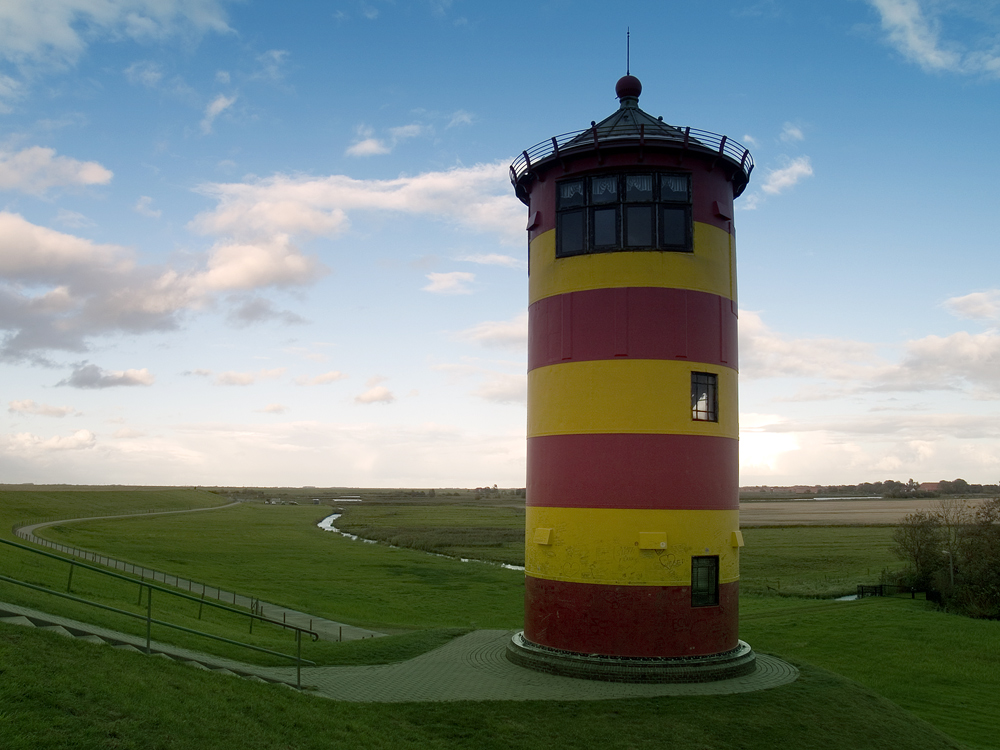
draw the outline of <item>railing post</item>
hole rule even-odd
[[[301,691],[301,630],[296,630],[297,652],[296,659],[297,667],[297,688]]]
[[[203,591],[199,605],[198,619],[201,620],[202,618],[202,613],[205,596],[205,595],[204,591]]]
[[[148,656],[151,652],[151,606],[151,594],[152,590],[151,587],[147,586],[147,597],[146,638],[146,652]]]
[[[71,592],[71,587],[72,579],[75,565],[71,560],[67,586],[67,593]]]

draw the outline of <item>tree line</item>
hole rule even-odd
[[[893,534],[893,552],[908,564],[906,569],[896,576],[896,584],[937,593],[944,608],[975,618],[1000,619],[1000,498],[994,496],[974,508],[955,498],[943,498],[934,511],[919,511],[906,516]]]

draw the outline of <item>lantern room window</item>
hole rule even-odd
[[[691,175],[684,173],[628,173],[596,176],[566,180],[557,183],[557,258],[584,254],[620,251],[657,251],[692,252]]]

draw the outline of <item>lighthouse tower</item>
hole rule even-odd
[[[628,74],[616,83],[619,110],[586,130],[554,137],[522,153],[510,168],[516,194],[529,208],[529,338],[525,628],[508,645],[509,660],[541,671],[615,681],[700,681],[729,678],[754,671],[755,653],[738,638],[739,551],[743,544],[738,513],[737,316],[733,200],[745,190],[754,164],[748,150],[724,136],[669,124],[639,109],[640,80]]]

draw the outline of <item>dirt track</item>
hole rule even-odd
[[[740,525],[744,527],[767,525],[869,525],[896,524],[905,516],[918,510],[934,511],[937,507],[938,499],[877,499],[873,500],[837,500],[741,502],[740,507]],[[981,500],[967,500],[970,506],[975,507]]]

